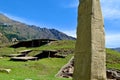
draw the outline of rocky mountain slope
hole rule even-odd
[[[50,39],[66,40],[74,40],[76,39],[63,33],[55,29],[40,28],[40,27],[33,25],[28,25],[24,23],[19,22],[11,19],[2,14],[0,14],[0,32],[4,35],[10,40],[12,40],[12,38],[17,38],[18,40],[22,40],[37,39],[47,39],[45,38]]]

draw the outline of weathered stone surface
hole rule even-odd
[[[80,2],[80,4],[78,8],[78,20],[77,33],[77,37],[75,57],[75,68],[73,78],[73,80],[106,80],[106,69],[105,65],[106,65],[105,61],[106,57],[105,50],[105,40],[104,36],[105,36],[104,32],[104,28],[102,15],[100,5],[100,1],[98,0],[79,0]]]
[[[10,61],[11,60],[16,61],[24,61],[33,60],[37,60],[37,57],[11,57]]]

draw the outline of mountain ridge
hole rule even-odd
[[[13,38],[15,38],[19,40],[23,40],[36,39],[50,39],[65,40],[75,40],[75,38],[67,35],[66,34],[55,29],[51,29],[43,28],[33,25],[29,25],[24,23],[22,23],[18,21],[13,20],[7,17],[3,14],[0,13],[0,32],[8,38],[10,42],[12,39]]]
[[[116,50],[114,51],[120,52],[120,47],[116,48],[112,48],[112,50]]]

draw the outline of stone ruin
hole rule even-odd
[[[22,47],[28,47],[26,48],[33,47],[38,47],[44,45],[45,45],[51,42],[55,41],[57,40],[49,39],[35,39],[31,40],[25,41],[20,41],[17,43],[9,47],[17,48]]]
[[[62,67],[58,73],[57,72],[56,77],[67,78],[72,78],[73,77],[74,65],[74,57],[72,57],[68,63]]]
[[[65,78],[73,78],[74,66],[74,57],[72,57],[68,63],[62,67],[58,73],[57,72],[56,77]],[[106,72],[107,76],[107,80],[120,80],[120,70],[112,69],[107,69]],[[86,71],[86,73],[87,73],[87,72]]]

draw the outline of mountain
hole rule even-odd
[[[120,48],[113,48],[111,49],[119,52],[120,52]]]
[[[0,32],[8,38],[10,42],[13,38],[15,38],[19,40],[23,40],[38,39],[50,39],[65,40],[75,40],[75,38],[67,35],[66,34],[59,31],[55,29],[40,28],[40,27],[33,25],[28,25],[24,23],[19,22],[11,19],[2,14],[0,14]]]

